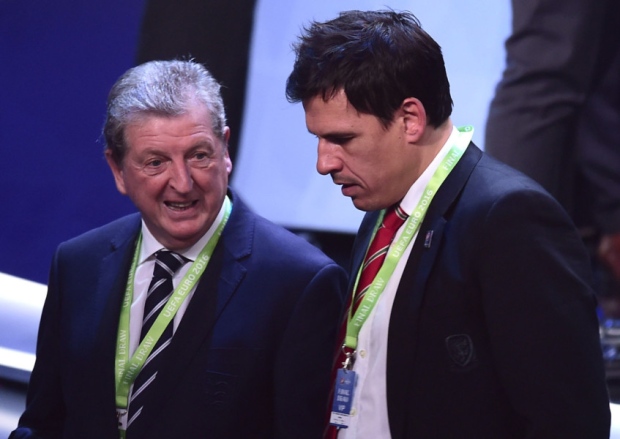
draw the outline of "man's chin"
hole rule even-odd
[[[202,227],[186,227],[182,228],[178,227],[174,228],[169,228],[161,233],[161,237],[155,237],[170,250],[183,250],[192,246],[205,234],[209,227]]]
[[[380,202],[375,202],[367,199],[365,200],[359,197],[351,197],[351,200],[355,208],[361,211],[368,212],[380,210],[392,205]]]
[[[351,200],[355,208],[361,211],[367,212],[369,211],[376,210],[369,207],[362,201],[357,197],[351,197]]]

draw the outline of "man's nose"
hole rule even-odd
[[[191,168],[185,161],[173,162],[169,172],[171,172],[170,179],[170,184],[174,189],[180,193],[186,193],[190,192],[193,186],[193,179],[191,173]]]
[[[342,162],[336,153],[335,146],[324,140],[320,139],[318,143],[317,154],[317,162],[316,167],[318,172],[323,175],[327,175],[335,171],[341,170]]]

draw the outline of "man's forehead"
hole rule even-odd
[[[360,125],[366,124],[369,117],[376,118],[376,116],[359,112],[348,100],[344,92],[325,101],[320,95],[314,97],[309,100],[304,102],[304,108],[306,119],[306,124],[309,131],[314,134],[341,134],[349,134],[361,128]]]

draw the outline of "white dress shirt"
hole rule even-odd
[[[417,233],[406,248],[384,290],[359,333],[356,358],[353,369],[358,375],[357,384],[354,395],[349,427],[339,430],[338,439],[386,439],[391,437],[388,418],[386,391],[386,367],[389,321],[396,292],[406,264],[417,236]],[[454,127],[451,135],[428,167],[410,188],[400,205],[407,214],[411,215],[421,198],[424,190],[443,159],[447,154],[458,136],[458,130]],[[396,233],[393,243],[397,242],[404,229],[404,224]]]

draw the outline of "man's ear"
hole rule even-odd
[[[405,99],[401,105],[400,109],[404,124],[405,134],[409,143],[417,143],[422,137],[426,128],[426,123],[427,119],[424,107],[419,99],[411,97]]]
[[[122,167],[117,163],[113,156],[111,151],[108,149],[106,149],[105,154],[106,160],[113,174],[115,182],[117,189],[121,194],[126,195],[126,191],[124,182],[123,173]]]
[[[230,137],[230,129],[227,125],[225,128],[224,126],[224,145],[225,143],[224,160],[225,160],[227,173],[230,174],[232,170],[232,160],[231,162],[228,146],[229,141]]]

